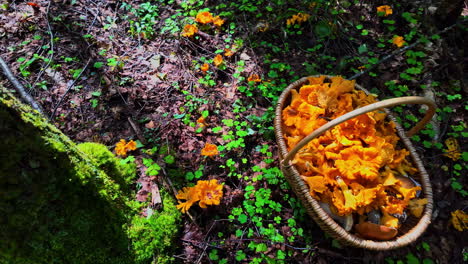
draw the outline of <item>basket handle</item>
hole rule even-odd
[[[341,116],[332,120],[314,131],[306,137],[301,140],[285,157],[281,163],[283,166],[287,167],[291,166],[290,162],[295,156],[300,149],[301,149],[311,141],[333,127],[357,116],[383,108],[390,107],[402,104],[424,104],[428,106],[428,109],[423,119],[418,122],[406,135],[409,137],[413,136],[427,124],[435,113],[436,107],[435,102],[429,98],[416,96],[409,96],[405,97],[395,98],[381,101],[358,108]]]

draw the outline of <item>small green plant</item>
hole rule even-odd
[[[224,129],[229,132],[225,133],[227,134],[222,135],[222,139],[227,143],[223,146],[219,146],[219,150],[222,151],[226,150],[229,151],[237,148],[241,148],[245,147],[245,137],[249,136],[254,134],[255,132],[251,127],[248,121],[242,121],[230,119],[223,119],[222,122],[224,125]],[[212,129],[213,133],[217,133],[223,130],[223,127],[215,127]],[[240,105],[232,111],[235,113],[244,111]]]
[[[48,84],[47,81],[41,81],[37,83],[36,82],[36,87],[37,87],[43,90],[48,90],[47,85]]]
[[[123,2],[121,8],[132,13],[129,17],[130,28],[129,31],[132,35],[148,39],[150,39],[154,36],[156,32],[154,28],[156,24],[159,20],[159,5],[155,3],[147,2],[140,4],[137,8],[133,8],[130,4]]]
[[[32,58],[28,59],[24,57],[20,57],[17,61],[21,63],[19,67],[20,72],[23,77],[29,77],[31,73],[30,70],[30,68],[33,64],[34,63],[39,60],[44,60],[45,58],[37,54],[33,54]]]
[[[199,83],[208,87],[213,87],[217,84],[216,83],[212,78],[210,74],[206,74],[204,77],[199,79],[198,81]]]
[[[186,180],[188,181],[192,181],[194,179],[199,179],[203,176],[203,172],[205,167],[204,165],[200,165],[196,171],[194,172],[187,172],[185,175]]]
[[[103,67],[104,63],[102,62],[95,62],[93,65],[94,68],[99,69]]]
[[[219,250],[214,249],[212,250],[211,250],[208,256],[210,260],[216,261],[219,260],[218,251]]]
[[[70,69],[69,72],[72,76],[72,79],[76,79],[83,73],[81,72],[85,69],[79,68],[77,69]],[[78,89],[76,86],[74,87]]]
[[[122,57],[114,56],[112,58],[108,58],[107,61],[107,65],[109,66],[111,71],[118,70],[119,70],[123,69],[124,65],[123,59]]]
[[[192,115],[194,115],[197,111],[198,113],[201,106],[209,104],[209,103],[208,99],[202,97],[200,98],[193,95],[189,92],[185,90],[182,90],[182,92],[185,96],[185,102],[184,106],[179,107],[179,110],[180,114],[175,114],[172,116],[176,119],[181,119],[184,124],[187,125],[191,125],[189,126],[194,127],[196,126],[196,122],[192,121]]]
[[[147,167],[146,174],[149,176],[156,176],[158,175],[161,168],[158,164],[151,159],[147,158],[143,158],[143,164]]]
[[[100,91],[94,91],[96,92],[92,92],[91,94],[93,97],[90,101],[92,107],[95,108],[97,107],[99,102],[97,98],[102,95]]]

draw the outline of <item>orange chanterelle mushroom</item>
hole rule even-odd
[[[359,223],[354,226],[354,230],[363,238],[382,240],[387,240],[395,237],[401,224],[399,220],[405,218],[408,205],[413,216],[420,217],[427,199],[416,199],[422,188],[417,184],[407,184],[415,181],[408,177],[418,172],[407,159],[409,151],[396,147],[399,139],[393,122],[386,120],[386,114],[382,111],[374,111],[357,117],[342,123],[309,142],[294,158],[293,163],[310,189],[311,196],[323,203],[327,203],[327,211],[336,219],[343,217],[359,219]],[[321,76],[309,78],[308,82],[298,90],[291,90],[291,102],[282,112],[284,137],[289,150],[305,137],[331,120],[355,109],[376,102],[375,97],[354,89],[354,82],[338,77],[328,78]]]

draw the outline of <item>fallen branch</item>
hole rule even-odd
[[[11,82],[14,87],[19,93],[22,99],[27,103],[34,109],[38,111],[39,113],[44,114],[44,113],[41,106],[36,102],[30,94],[26,92],[24,87],[15,76],[14,76],[6,62],[0,57],[0,67],[2,68],[3,72],[7,79]]]
[[[87,68],[91,60],[92,59],[89,59],[84,67],[75,80],[70,84],[65,92],[62,96],[59,101],[54,108],[50,117],[50,120],[54,120],[53,119],[56,113],[57,108],[59,107],[65,97],[71,89],[71,87],[72,89],[77,81],[78,81],[82,74]]]

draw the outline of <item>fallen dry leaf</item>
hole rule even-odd
[[[145,124],[145,127],[149,129],[151,129],[155,128],[155,125],[153,121],[151,119],[151,121]]]

